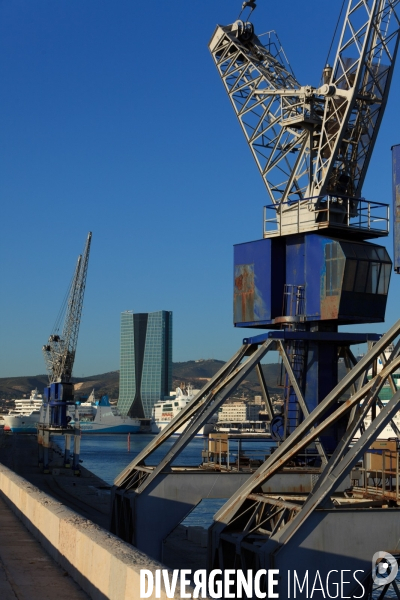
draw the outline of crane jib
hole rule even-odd
[[[83,254],[78,257],[67,300],[62,332],[55,331],[50,336],[47,344],[42,347],[48,372],[50,385],[44,391],[45,401],[65,404],[61,411],[52,411],[58,415],[56,420],[60,421],[59,425],[64,425],[66,420],[66,401],[73,401],[73,386],[70,382],[75,358],[84,297],[91,244],[92,232],[89,232],[87,237]]]

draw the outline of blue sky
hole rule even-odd
[[[84,376],[119,369],[119,324],[121,311],[173,310],[174,316],[174,361],[202,358],[227,359],[235,352],[246,332],[232,327],[232,245],[261,237],[263,204],[269,203],[266,192],[209,55],[207,44],[217,23],[226,24],[237,19],[241,1],[167,2],[135,2],[131,0],[2,0],[0,4],[1,156],[1,323],[0,376],[34,375],[45,371],[41,348],[50,333],[88,230],[94,231],[86,294],[74,374]],[[342,1],[310,0],[305,11],[303,3],[291,0],[283,4],[259,0],[253,19],[257,33],[276,29],[300,83],[318,85]],[[365,197],[386,203],[391,201],[391,146],[400,142],[398,107],[400,80],[397,64],[390,97],[364,189]],[[393,276],[385,325],[363,327],[368,331],[384,331],[398,316],[399,279]]]

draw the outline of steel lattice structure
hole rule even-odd
[[[333,68],[327,67],[324,72],[324,84],[318,88],[300,85],[293,74],[277,37],[274,33],[268,34],[267,43],[263,45],[257,36],[252,34],[252,26],[239,21],[229,26],[217,27],[209,46],[217,68],[273,203],[279,204],[327,194],[360,198],[363,183],[386,103],[399,41],[399,18],[395,11],[398,0],[375,0],[370,3],[357,0],[351,0],[348,6],[338,49]]]
[[[364,454],[385,426],[390,422],[394,435],[400,440],[400,431],[392,419],[398,411],[400,396],[392,375],[400,366],[400,341],[392,350],[389,358],[385,358],[385,351],[400,333],[399,320],[364,357],[359,363],[355,361],[345,377],[325,399],[283,443],[215,515],[212,529],[211,564],[220,568],[261,568],[262,556],[282,551],[298,531],[305,526],[306,520],[320,507],[332,505],[331,497],[357,462]],[[287,502],[281,497],[263,493],[263,487],[270,478],[279,471],[344,414],[349,414],[349,423],[345,435],[325,466],[310,495]],[[394,396],[384,408],[377,396],[388,378]],[[364,419],[375,403],[379,403],[382,410],[368,428],[363,427]],[[381,372],[371,379],[367,379],[368,370],[379,357],[385,366]],[[358,382],[347,402],[339,402],[344,391]],[[355,435],[361,427],[362,434],[356,443],[352,444]],[[343,498],[342,505],[347,502]]]
[[[80,325],[87,274],[92,235],[89,231],[84,249],[83,254],[79,255],[69,292],[67,306],[61,336],[57,333],[51,334],[47,344],[43,346],[43,352],[49,376],[49,383],[58,382],[70,382],[75,356]]]
[[[313,203],[318,209],[326,195],[347,199],[347,226],[350,217],[357,214],[364,181],[386,104],[399,43],[400,23],[396,10],[398,2],[389,0],[360,1],[349,0],[334,64],[325,66],[322,87],[301,86],[288,77],[276,85],[274,64],[267,45],[262,52],[259,38],[252,34],[252,25],[238,22],[228,27],[218,27],[210,44],[210,50],[273,203],[278,206],[281,220],[293,218],[292,204]],[[399,430],[391,419],[398,411],[400,395],[391,375],[400,365],[398,342],[384,369],[368,383],[365,367],[380,355],[383,365],[389,345],[400,334],[398,322],[357,365],[355,360],[347,375],[291,433],[275,452],[228,501],[215,516],[209,540],[209,568],[257,569],[293,563],[300,550],[305,565],[311,536],[318,532],[314,548],[323,545],[324,533],[323,517],[317,511],[329,511],[335,517],[329,530],[332,538],[332,553],[340,555],[339,546],[334,549],[334,529],[345,535],[339,512],[335,512],[335,493],[386,425],[391,421],[394,435],[400,440]],[[347,429],[319,475],[311,493],[302,497],[266,494],[264,487],[269,479],[293,461],[299,460],[299,454],[347,413],[348,417]],[[378,394],[388,377],[394,396],[384,408]],[[344,388],[353,385],[350,401],[340,403]],[[383,481],[376,498],[390,497]],[[365,417],[371,408],[374,416],[368,429],[364,425]],[[370,499],[371,491],[365,488],[357,497]],[[321,567],[328,560],[321,551],[318,557]],[[390,544],[388,532],[381,542],[383,546]],[[361,436],[352,447],[353,437],[360,430]],[[364,482],[368,488],[368,473],[365,469]],[[253,116],[251,129],[248,112]],[[354,497],[348,496],[349,507]],[[315,210],[316,221],[321,217]],[[347,352],[347,363],[352,355]],[[298,401],[298,391],[293,387]]]
[[[331,83],[345,96],[328,98],[324,113],[314,171],[311,195],[321,194],[327,191],[331,193],[338,192],[351,196],[360,197],[369,162],[387,101],[393,70],[398,49],[400,21],[396,11],[398,0],[379,0],[369,3],[358,0],[353,0],[348,4],[347,11],[333,70]]]
[[[242,41],[237,37],[239,30],[233,26],[218,27],[211,41],[210,48],[219,72],[270,196],[274,204],[282,199],[303,197],[308,184],[308,166],[309,158],[306,148],[308,137],[308,132],[282,127],[281,96],[283,91],[292,92],[301,88],[291,71],[279,42],[272,32],[268,37],[268,44],[263,46],[256,36],[249,42]]]

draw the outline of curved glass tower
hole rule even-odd
[[[172,312],[166,311],[160,311],[152,313],[135,313],[128,311],[121,314],[120,378],[118,408],[123,415],[139,418],[151,418],[153,405],[169,395],[172,384]]]

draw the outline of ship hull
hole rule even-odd
[[[119,434],[138,433],[140,430],[140,425],[131,425],[127,424],[113,425],[115,426],[109,425],[95,424],[91,423],[86,425],[86,424],[81,422],[80,427],[82,434]]]
[[[166,426],[171,422],[169,421],[161,422],[157,422],[153,421],[151,427],[151,432],[157,434],[164,430]],[[196,437],[202,437],[206,436],[214,430],[214,425],[210,423],[211,424],[207,424],[203,427],[196,433]],[[185,429],[185,427],[181,427],[172,435],[177,436],[181,435]]]
[[[20,428],[16,427],[10,428],[4,427],[4,431],[7,432],[29,434],[34,434],[38,433],[36,427],[28,427],[26,428],[22,427]]]
[[[80,421],[80,428],[83,434],[106,434],[104,433],[116,434],[139,433],[140,429],[140,422],[135,420],[129,423],[129,419],[125,419],[112,415],[108,415],[102,418],[103,422],[96,422],[96,418],[92,421]],[[37,433],[37,425],[39,421],[39,415],[37,414],[34,416],[4,416],[4,431],[9,431],[13,433]]]
[[[24,417],[11,417],[6,415],[3,417],[4,421],[4,431],[7,432],[7,431],[15,433],[36,433],[37,431],[38,415],[35,417],[26,416]]]

